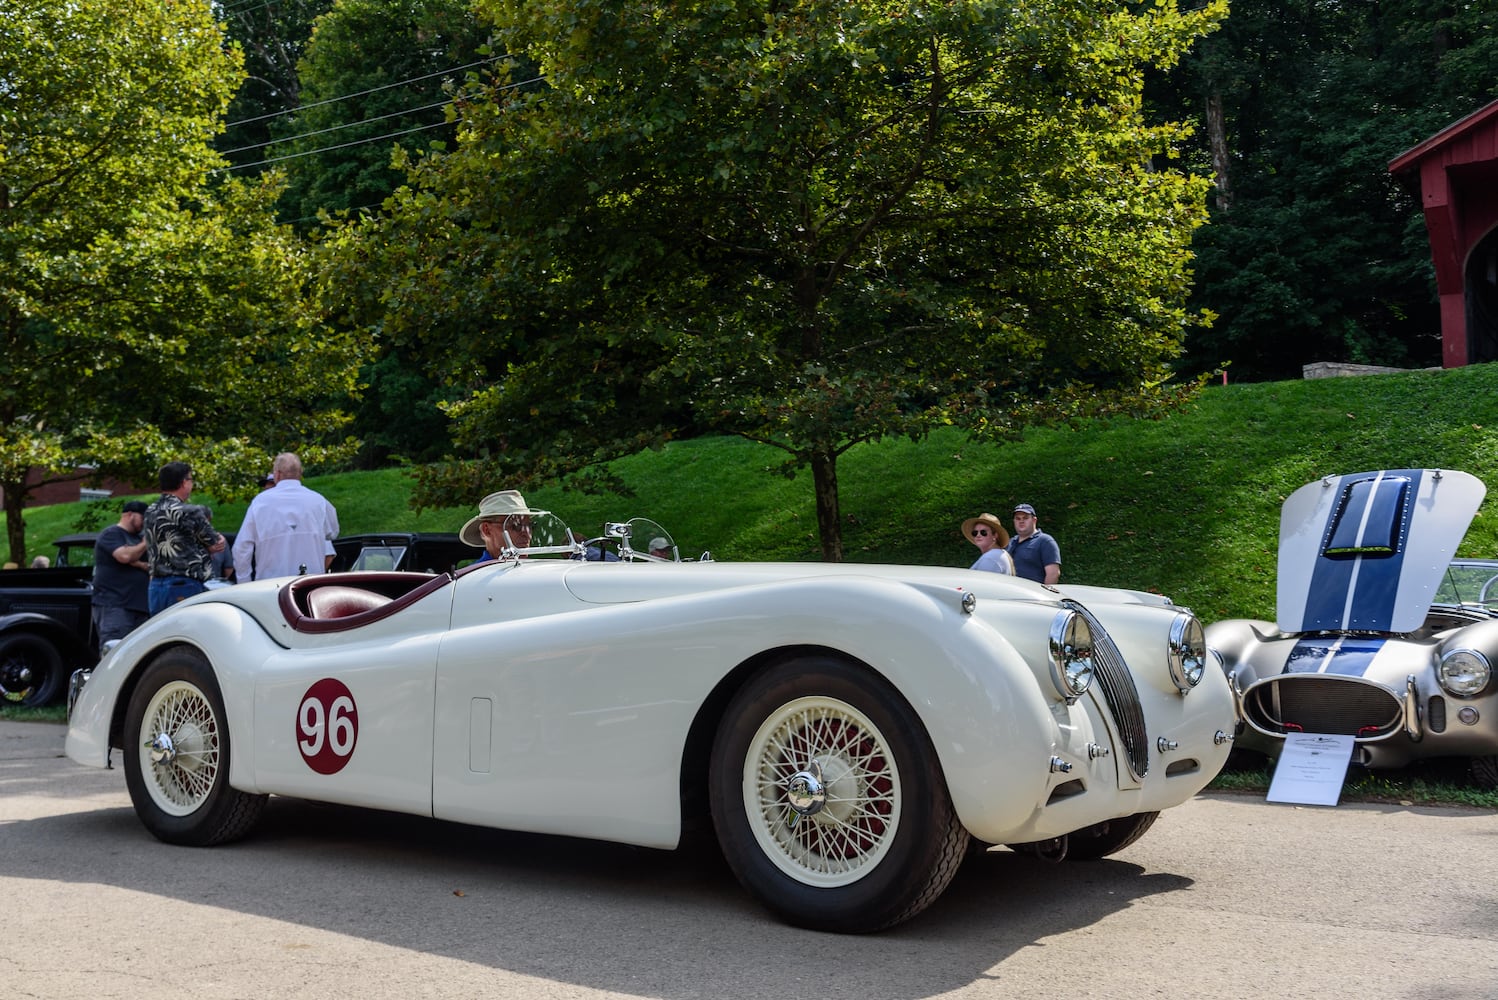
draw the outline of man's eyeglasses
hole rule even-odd
[[[981,528],[979,529],[974,529],[973,534],[975,537],[984,536],[988,536],[991,532],[985,528]]]

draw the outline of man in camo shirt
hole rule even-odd
[[[165,464],[159,472],[159,485],[163,495],[146,510],[143,531],[150,570],[148,601],[150,613],[154,615],[169,606],[206,590],[206,581],[213,576],[213,554],[224,550],[225,538],[216,532],[201,506],[185,503],[193,491],[194,479],[188,463],[177,461]]]

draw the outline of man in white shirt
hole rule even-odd
[[[321,495],[301,483],[302,466],[298,455],[284,452],[275,458],[272,473],[275,486],[264,490],[252,500],[233,546],[236,580],[241,581],[324,572],[330,560],[331,542],[339,533],[336,509]]]

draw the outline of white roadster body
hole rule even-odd
[[[1483,483],[1469,474],[1450,470],[1402,469],[1329,476],[1300,488],[1285,501],[1281,514],[1276,621],[1222,620],[1207,628],[1208,644],[1219,654],[1241,704],[1243,728],[1236,746],[1276,756],[1290,732],[1354,736],[1355,762],[1370,768],[1398,768],[1422,758],[1468,758],[1477,779],[1498,787],[1498,687],[1490,666],[1498,651],[1498,564],[1451,560],[1486,492]]]
[[[640,562],[508,557],[448,573],[345,573],[264,581],[208,592],[153,618],[113,649],[83,682],[70,715],[67,756],[100,768],[121,748],[133,802],[147,828],[169,843],[210,844],[246,834],[268,794],[372,807],[485,826],[675,848],[688,819],[709,815],[730,864],[755,897],[788,920],[810,927],[856,932],[882,929],[918,913],[945,888],[970,841],[1027,845],[1055,856],[1098,857],[1132,843],[1164,808],[1184,802],[1210,781],[1224,763],[1236,716],[1227,680],[1210,662],[1197,619],[1157,595],[1082,587],[1049,588],[1016,578],[962,570],[860,565]]]

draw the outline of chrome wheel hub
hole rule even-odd
[[[786,784],[786,799],[788,804],[795,813],[801,816],[811,816],[821,811],[828,800],[821,765],[814,759],[809,762],[807,769],[799,771],[789,777]]]
[[[158,765],[169,765],[175,762],[177,751],[171,736],[165,733],[158,733],[147,745],[152,763]]]

